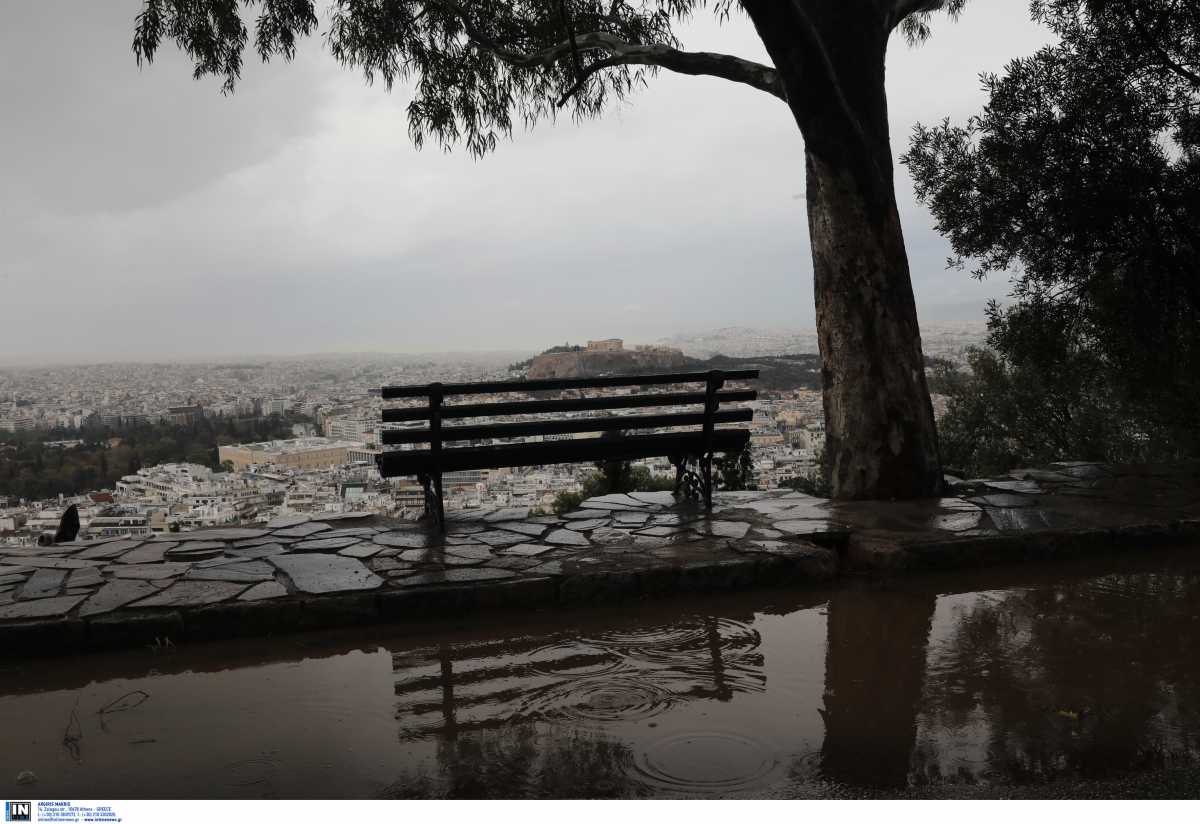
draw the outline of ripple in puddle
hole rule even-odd
[[[770,783],[782,765],[770,748],[754,740],[737,734],[720,732],[695,732],[666,737],[651,744],[634,758],[631,768],[635,778],[654,788],[682,794],[734,794],[758,788]]]
[[[730,660],[757,650],[762,638],[756,629],[737,621],[723,618],[705,618],[684,626],[676,624],[644,628],[632,631],[606,633],[593,639],[593,643],[632,658],[639,658],[657,662],[674,662],[692,660],[699,654],[718,653],[723,659]]]
[[[531,671],[541,675],[556,677],[564,676],[587,677],[608,674],[620,669],[624,666],[623,661],[611,651],[596,645],[572,641],[555,643],[543,646],[528,653],[527,662]]]
[[[670,692],[649,682],[627,678],[588,678],[555,685],[541,691],[526,701],[521,710],[521,715],[549,720],[569,720],[579,722],[597,722],[640,721],[661,714],[675,704],[675,696]]]

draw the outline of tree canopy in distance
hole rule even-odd
[[[312,0],[146,0],[136,21],[133,47],[139,61],[151,61],[163,40],[172,41],[193,60],[195,76],[218,75],[226,92],[234,91],[252,35],[242,9],[254,9],[253,47],[262,60],[293,58],[298,40],[321,30],[329,51],[344,65],[361,70],[369,82],[407,83],[412,95],[407,111],[410,133],[418,147],[431,138],[446,147],[460,143],[477,156],[488,152],[519,123],[530,125],[566,107],[577,118],[598,116],[610,101],[624,98],[659,70],[718,77],[775,97],[788,106],[803,136],[818,335],[823,362],[824,400],[832,491],[841,498],[907,498],[939,494],[942,475],[909,270],[895,198],[884,76],[886,50],[894,31],[914,42],[927,37],[934,12],[959,13],[966,0],[448,0],[334,0],[323,28]],[[728,54],[687,51],[676,34],[677,24],[700,12],[748,15],[771,58],[772,66]]]

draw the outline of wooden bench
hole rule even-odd
[[[758,370],[718,371],[610,377],[392,386],[382,388],[383,399],[428,399],[422,406],[383,409],[382,420],[386,423],[427,421],[425,427],[384,429],[381,442],[388,445],[427,444],[428,448],[387,451],[376,457],[382,477],[416,476],[424,490],[426,514],[444,529],[442,474],[453,471],[668,457],[676,469],[675,492],[702,501],[711,509],[713,454],[741,452],[750,441],[748,428],[718,429],[717,425],[752,421],[753,409],[743,408],[721,410],[719,405],[756,400],[757,391],[746,389],[722,390],[727,381],[746,381],[758,378]],[[700,406],[700,411],[570,417],[443,426],[443,421],[561,413],[651,409],[674,406]],[[703,391],[670,392],[584,397],[580,390],[622,387],[662,387],[703,383]],[[557,391],[558,398],[445,405],[452,397]],[[575,434],[604,432],[604,436],[525,443],[490,443],[502,439]],[[665,428],[676,431],[635,434],[626,433]]]

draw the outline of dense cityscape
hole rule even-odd
[[[481,380],[520,380],[525,372],[507,353],[492,355],[424,357],[354,355],[222,363],[128,364],[11,369],[0,374],[0,468],[11,469],[23,446],[39,446],[39,465],[62,463],[62,456],[96,449],[114,481],[87,488],[49,490],[45,495],[28,495],[15,471],[0,475],[0,544],[30,544],[54,530],[67,506],[76,505],[84,534],[92,536],[146,535],[221,525],[262,523],[286,514],[368,512],[411,520],[422,515],[422,489],[414,478],[382,479],[375,464],[384,431],[382,385]],[[824,436],[820,393],[808,388],[762,389],[753,405],[752,450],[754,484],[764,489],[816,473]],[[595,467],[566,464],[531,468],[449,472],[444,479],[448,509],[520,506],[549,511],[559,494],[577,492]],[[201,438],[165,454],[172,458],[147,465],[121,451],[139,434],[199,433]],[[711,354],[710,337],[680,338],[666,351]],[[653,479],[671,479],[675,472],[666,458],[637,461]],[[781,336],[759,332],[749,353],[777,354]],[[951,355],[972,341],[969,329],[940,351]],[[234,440],[239,431],[271,435],[255,442]],[[612,339],[592,343],[593,348],[623,346]],[[663,348],[642,346],[640,352]]]

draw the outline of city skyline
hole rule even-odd
[[[548,343],[600,334],[654,342],[674,333],[731,326],[802,329],[813,325],[811,274],[803,193],[803,145],[786,109],[770,98],[719,80],[660,74],[630,101],[593,122],[542,124],[477,162],[463,151],[415,150],[407,137],[402,86],[389,95],[336,64],[314,39],[302,44],[294,66],[248,62],[237,94],[222,98],[217,80],[192,81],[186,60],[171,48],[139,71],[129,48],[138,1],[98,6],[50,2],[15,9],[18,19],[0,38],[9,116],[1,126],[3,175],[0,284],[10,309],[0,339],[8,363],[227,357],[242,353],[535,351]],[[1029,21],[1025,3],[968,6],[959,22],[938,19],[932,40],[915,50],[897,42],[888,55],[893,155],[903,153],[912,123],[964,118],[983,101],[977,76],[1041,45],[1049,35]],[[906,172],[898,166],[896,180],[922,322],[980,320],[986,299],[1004,296],[1007,284],[943,270],[948,247],[914,199]],[[689,48],[716,47],[761,60],[761,45],[744,19],[719,27],[704,15],[684,35]]]

